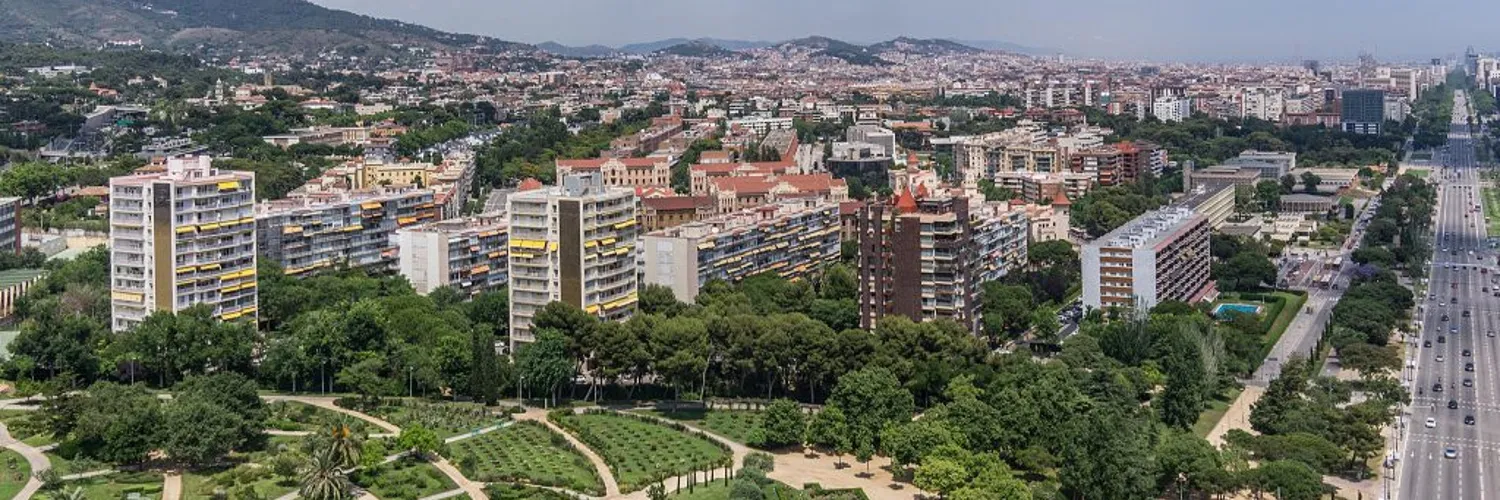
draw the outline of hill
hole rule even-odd
[[[700,57],[709,58],[732,57],[741,57],[744,55],[737,52],[725,49],[705,41],[690,41],[685,43],[675,45],[652,52],[652,54],[659,55],[673,55],[687,57]]]
[[[618,48],[620,52],[632,54],[643,54],[654,53],[663,49],[692,42],[696,42],[714,46],[731,51],[768,47],[774,44],[770,42],[719,39],[713,38],[699,38],[695,39],[681,38],[671,38],[655,41],[627,44]]]
[[[313,53],[329,50],[363,53],[390,52],[393,44],[426,46],[432,48],[480,47],[491,50],[531,49],[531,46],[474,35],[449,33],[418,25],[322,7],[303,0],[153,0],[149,2],[130,0],[0,0],[0,10],[7,14],[0,19],[0,41],[36,43],[43,42],[67,46],[99,46],[109,41],[140,39],[146,47],[191,47],[211,49]]]
[[[892,52],[921,55],[940,55],[971,54],[984,52],[984,50],[944,39],[918,39],[903,36],[895,39],[870,45],[869,49],[877,53]]]
[[[536,44],[537,49],[563,57],[588,58],[598,58],[609,57],[620,53],[621,51],[614,48],[601,45],[575,46],[567,46],[551,41]]]
[[[875,51],[870,48],[822,36],[812,36],[783,42],[775,47],[779,50],[788,51],[806,52],[814,56],[823,56],[837,58],[854,65],[875,66],[883,66],[891,63],[878,57]]]

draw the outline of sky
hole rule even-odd
[[[1074,56],[1161,61],[1293,61],[1303,59],[1354,60],[1360,52],[1370,52],[1383,61],[1422,60],[1461,53],[1466,46],[1500,49],[1500,33],[1492,20],[1500,18],[1500,2],[1490,0],[776,0],[310,0],[324,6],[430,26],[442,30],[487,35],[506,40],[533,43],[554,41],[568,45],[602,44],[612,46],[677,37],[780,41],[817,34],[861,44],[905,36],[962,40],[990,40],[1057,49]]]

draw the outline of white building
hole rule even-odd
[[[210,156],[171,158],[163,170],[110,179],[110,222],[112,330],[129,331],[155,311],[181,311],[199,303],[211,306],[215,317],[225,320],[256,317],[257,297],[254,173],[214,170]]]
[[[498,290],[508,284],[508,233],[504,215],[483,214],[477,216],[441,221],[430,224],[407,227],[397,231],[395,239],[399,250],[399,270],[418,293],[427,294],[442,286],[449,286],[469,298],[481,293]]]
[[[1158,120],[1165,121],[1181,121],[1191,116],[1192,108],[1192,102],[1190,98],[1175,96],[1163,96],[1155,98],[1152,108],[1152,113]]]
[[[598,173],[565,176],[560,185],[512,194],[507,200],[510,233],[509,250],[510,337],[512,350],[519,343],[532,341],[531,322],[536,313],[550,302],[561,301],[578,307],[605,320],[623,320],[630,316],[637,301],[638,290],[635,246],[639,231],[636,217],[638,200],[633,189],[606,187]]]
[[[1215,293],[1213,283],[1209,278],[1210,254],[1208,218],[1187,207],[1174,206],[1144,214],[1098,239],[1083,246],[1081,254],[1083,278],[1082,283],[1084,307],[1096,309],[1116,307],[1148,310],[1163,301],[1195,302],[1211,298]]]
[[[790,130],[794,128],[793,119],[789,117],[781,118],[759,117],[748,117],[728,120],[727,128],[731,130],[738,128],[742,128],[753,132],[759,135],[763,135],[773,130]]]
[[[846,130],[846,141],[853,143],[866,143],[878,145],[882,148],[885,156],[893,158],[896,156],[896,137],[893,131],[875,125],[853,125]]]
[[[1285,100],[1283,92],[1279,89],[1265,88],[1247,88],[1242,91],[1241,102],[1241,116],[1257,118],[1265,121],[1279,122],[1285,110]]]

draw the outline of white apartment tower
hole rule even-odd
[[[1249,118],[1251,117],[1273,122],[1279,122],[1285,110],[1285,100],[1281,89],[1263,88],[1247,88],[1242,91],[1241,106],[1241,116]]]
[[[1157,119],[1164,122],[1173,121],[1181,121],[1191,116],[1192,108],[1192,102],[1190,98],[1175,96],[1162,96],[1156,98],[1153,102],[1152,113]]]
[[[112,330],[128,331],[155,311],[179,311],[201,303],[213,307],[215,317],[225,320],[256,319],[257,297],[254,173],[213,169],[210,156],[171,158],[165,168],[110,179],[110,221]]]
[[[639,231],[636,217],[638,200],[633,189],[606,186],[598,173],[568,175],[561,180],[561,185],[516,193],[507,199],[510,234],[509,247],[510,340],[513,351],[517,344],[535,340],[530,328],[533,316],[550,302],[560,301],[574,305],[604,320],[622,320],[630,316],[637,301],[637,265],[635,247]]]

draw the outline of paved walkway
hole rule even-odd
[[[794,451],[775,454],[775,470],[768,477],[800,489],[805,483],[816,483],[828,489],[860,488],[872,500],[911,500],[915,498],[931,498],[913,485],[896,480],[889,470],[891,464],[889,458],[877,456],[868,465],[859,463],[851,456],[845,455],[842,460],[846,467],[841,469],[837,466],[839,459],[827,454],[806,454]],[[865,478],[860,475],[868,473]]]
[[[621,495],[618,483],[607,463],[591,448],[580,441],[570,433],[561,428],[547,419],[547,410],[539,408],[531,408],[522,413],[512,415],[513,419],[518,421],[525,420],[539,422],[552,431],[562,436],[590,461],[605,486],[605,498],[615,498]]]
[[[261,398],[269,402],[288,401],[296,402],[330,410],[355,417],[377,426],[391,434],[399,434],[400,428],[390,423],[365,413],[337,406],[334,401],[338,398],[322,396],[271,395],[263,395]]]
[[[430,462],[444,473],[459,486],[459,489],[468,494],[471,499],[476,500],[488,500],[487,496],[484,492],[484,484],[472,481],[467,478],[454,466],[444,457],[439,456],[437,460]]]
[[[475,437],[502,429],[510,426],[514,424],[515,420],[511,420],[504,423],[449,437],[444,440],[445,444],[459,441]]]
[[[1247,385],[1236,399],[1231,404],[1219,421],[1206,437],[1210,444],[1220,448],[1224,443],[1224,437],[1227,432],[1234,429],[1238,429],[1255,434],[1248,421],[1252,406],[1264,395],[1265,387]]]
[[[460,488],[447,491],[437,494],[424,497],[418,500],[440,500],[460,496],[466,493],[465,489]]]
[[[41,488],[42,484],[40,480],[36,479],[35,473],[51,469],[50,462],[42,451],[13,438],[4,424],[0,422],[0,444],[6,448],[21,454],[27,461],[33,474],[15,498],[22,499],[29,499]]]
[[[182,477],[180,472],[176,471],[170,471],[165,474],[164,483],[162,494],[162,500],[180,500],[182,495]]]

